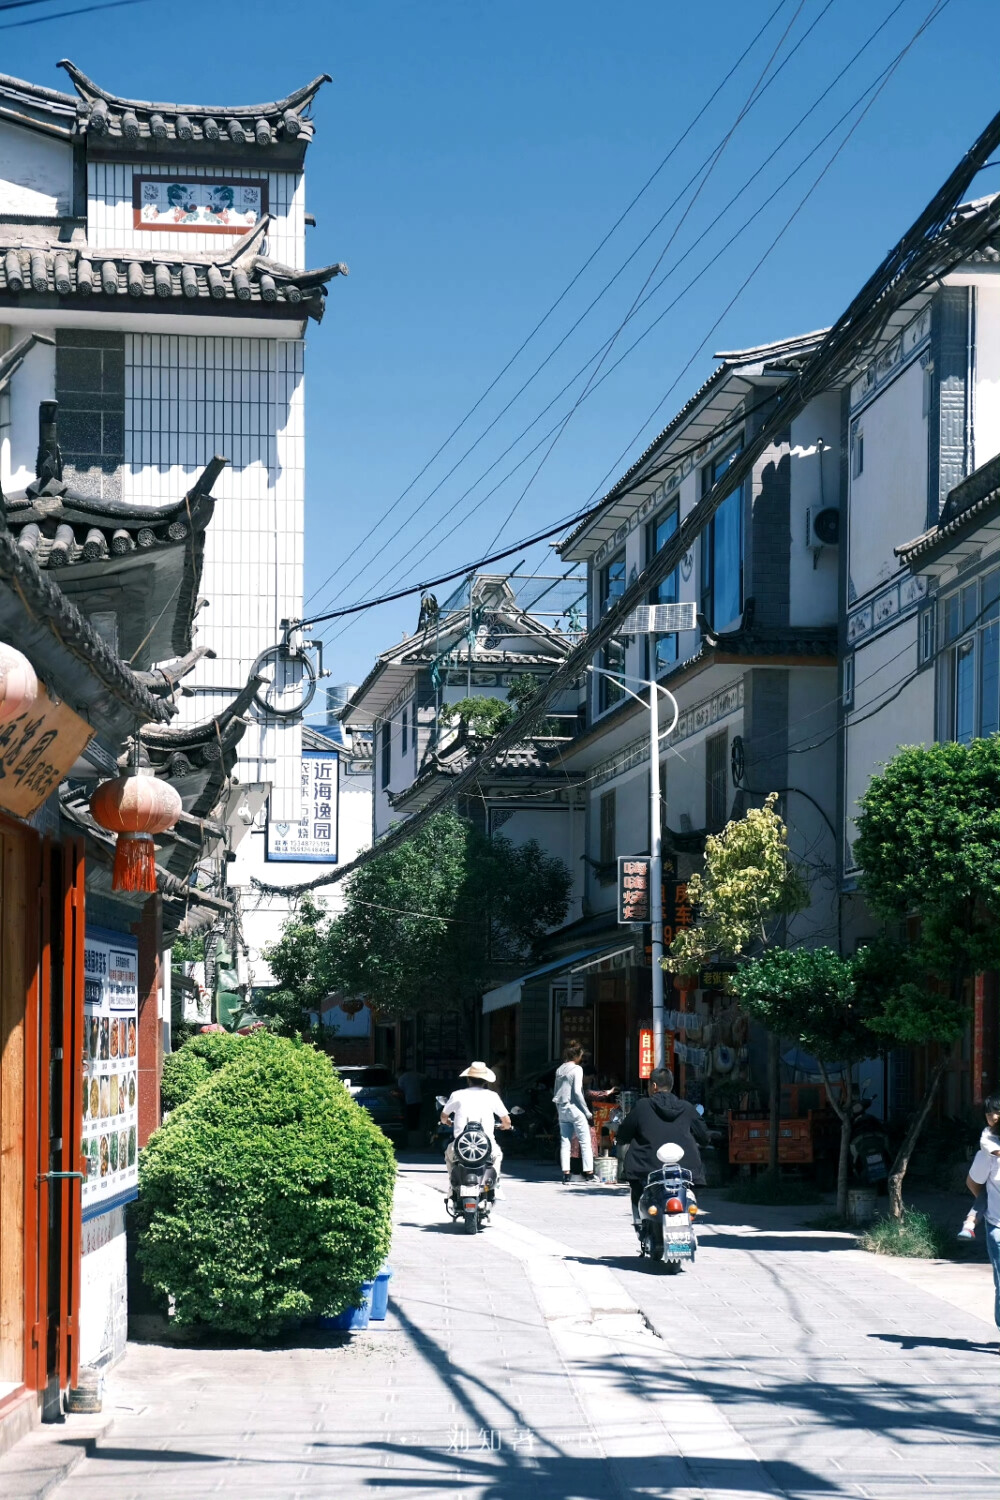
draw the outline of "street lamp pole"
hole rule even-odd
[[[659,763],[660,742],[673,732],[679,718],[679,705],[670,691],[656,682],[609,671],[590,664],[588,671],[611,678],[630,696],[645,707],[643,698],[626,684],[632,682],[649,689],[650,741],[650,898],[654,1068],[662,1068],[665,1064],[665,1027],[664,1023],[663,916],[661,806]],[[673,709],[673,718],[668,728],[661,732],[659,724],[659,696],[661,692],[670,702]]]

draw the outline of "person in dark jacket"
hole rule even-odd
[[[629,1144],[625,1160],[625,1175],[630,1184],[633,1219],[637,1228],[639,1224],[639,1201],[648,1174],[660,1165],[655,1152],[663,1145],[671,1142],[683,1148],[684,1154],[682,1165],[692,1171],[694,1186],[705,1186],[704,1170],[699,1148],[711,1142],[709,1131],[693,1105],[677,1097],[673,1092],[673,1074],[668,1068],[654,1070],[649,1080],[649,1095],[638,1102],[619,1127],[616,1138],[617,1144]]]

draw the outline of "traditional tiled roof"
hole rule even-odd
[[[215,260],[204,254],[160,253],[141,255],[134,252],[106,253],[67,244],[26,246],[0,242],[0,303],[48,307],[84,302],[106,310],[109,301],[120,298],[122,307],[142,304],[142,311],[170,304],[169,311],[244,313],[249,308],[286,317],[306,315],[320,321],[324,313],[327,282],[348,272],[342,262],[309,271],[299,271],[263,256],[247,252],[245,245],[230,258]]]
[[[142,744],[155,771],[168,778],[180,794],[186,812],[200,818],[208,817],[219,800],[225,781],[236,762],[236,748],[245,733],[248,721],[246,716],[263,680],[253,676],[223,712],[197,724],[160,724],[144,726],[141,732]]]
[[[227,461],[216,455],[186,495],[168,504],[134,505],[110,499],[97,499],[77,493],[63,480],[56,421],[57,402],[42,402],[40,412],[39,474],[26,490],[0,498],[8,532],[20,555],[30,558],[35,568],[58,577],[62,591],[86,613],[114,608],[119,647],[141,670],[155,662],[189,655],[204,555],[204,535],[215,509],[211,489]],[[161,694],[169,684],[161,680],[154,689]],[[108,589],[115,591],[114,603],[109,602]]]
[[[537,737],[504,751],[483,774],[480,782],[484,788],[503,782],[536,783],[542,778],[557,788],[565,785],[565,773],[549,766],[553,755],[564,746],[564,742]],[[462,773],[479,753],[479,747],[460,740],[441,753],[430,758],[409,786],[389,795],[388,801],[393,808],[413,810],[413,804],[427,800],[430,794],[436,791],[438,778],[452,779]]]
[[[967,530],[973,529],[991,514],[1000,511],[1000,455],[996,455],[949,492],[938,524],[919,536],[894,548],[895,553],[905,563],[912,565],[919,560],[923,560],[955,541]]]
[[[91,139],[133,147],[144,140],[158,147],[174,141],[187,148],[204,144],[214,152],[227,147],[255,147],[266,150],[281,142],[305,145],[313,136],[314,126],[307,113],[317,92],[331,77],[324,73],[282,99],[262,104],[238,106],[162,103],[124,98],[100,87],[67,58],[58,64],[67,72],[79,96],[77,107],[78,128]]]
[[[737,351],[720,352],[712,357],[723,361],[603,497],[558,544],[557,551],[564,556],[602,513],[628,492],[631,486],[639,482],[654,457],[659,458],[663,449],[691,420],[699,408],[729,377],[750,367],[776,374],[791,373],[819,347],[828,330],[816,331]],[[709,426],[717,425],[717,417]]]

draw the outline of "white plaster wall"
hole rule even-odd
[[[545,853],[561,860],[571,875],[573,882],[567,914],[560,926],[577,920],[581,917],[584,880],[584,809],[566,804],[547,806],[529,802],[520,807],[509,808],[504,804],[492,804],[491,821],[494,832],[518,846],[535,839]]]
[[[38,413],[40,401],[55,398],[55,351],[52,345],[35,344],[10,382],[5,403],[10,420],[0,439],[0,472],[3,488],[9,492],[24,488],[35,476],[35,466],[38,444]],[[8,342],[15,343],[24,335],[20,329],[13,329]],[[40,325],[34,331],[52,334],[52,330]]]
[[[788,786],[796,789],[783,797],[792,857],[802,864],[810,888],[811,906],[789,923],[789,940],[809,946],[823,943],[838,946],[837,858],[837,725],[839,706],[838,672],[835,668],[815,668],[789,672],[789,727]]]
[[[893,546],[921,534],[926,528],[927,494],[927,419],[922,411],[924,374],[917,359],[857,416],[864,434],[864,471],[850,481],[849,522],[849,570],[856,597],[860,598],[900,570]]]
[[[837,617],[839,547],[823,547],[816,555],[809,545],[809,518],[825,507],[840,508],[840,393],[830,393],[813,402],[791,425],[791,438],[789,620],[791,624],[807,626],[834,623]],[[819,439],[826,445],[821,458]]]
[[[127,1333],[127,1270],[124,1207],[119,1207],[85,1222],[82,1227],[82,1249],[79,1336],[80,1364],[86,1367],[105,1367],[117,1361],[125,1352]]]
[[[979,467],[1000,452],[1000,285],[990,281],[977,288],[975,415],[974,419],[975,467]]]
[[[173,234],[134,228],[133,181],[135,174],[177,178],[186,181],[201,178],[263,180],[267,181],[270,218],[267,253],[274,259],[297,268],[305,267],[304,177],[298,173],[260,171],[251,167],[231,168],[180,165],[152,160],[142,163],[98,162],[88,164],[88,240],[92,246],[110,250],[135,250],[147,255],[174,252],[207,252],[219,258],[227,257],[237,246],[241,235],[199,234],[184,231]]]
[[[261,652],[280,641],[280,620],[301,615],[304,513],[304,346],[300,341],[126,334],[125,457],[122,498],[136,504],[178,500],[215,453],[231,460],[213,489],[218,501],[207,535],[201,592],[210,602],[198,617],[196,643],[216,650],[216,659],[202,661],[188,682],[200,691],[182,701],[181,714],[189,723],[207,719],[227,706]],[[300,725],[254,720],[241,742],[237,774],[242,780],[272,782],[272,817],[292,822],[298,819]]]
[[[73,156],[70,144],[4,121],[0,123],[0,214],[55,218],[72,213]]]
[[[870,780],[901,746],[933,743],[934,739],[934,671],[930,668],[920,673],[893,701],[878,709],[883,700],[915,669],[917,656],[917,617],[911,617],[855,652],[855,682],[854,707],[847,720],[845,764],[845,793],[846,843],[851,844],[855,837],[854,821],[858,802]],[[853,863],[845,849],[845,866],[850,869]]]

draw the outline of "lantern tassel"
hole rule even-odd
[[[154,842],[148,835],[123,832],[118,835],[113,868],[112,889],[116,890],[155,893],[157,887]]]

